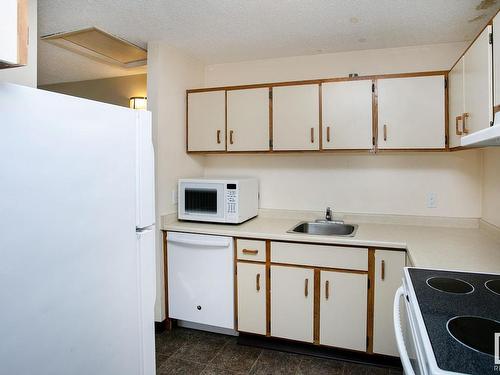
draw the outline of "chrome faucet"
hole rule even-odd
[[[325,219],[327,221],[332,221],[332,211],[330,207],[328,207],[326,208]]]

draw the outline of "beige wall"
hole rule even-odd
[[[35,87],[37,86],[37,42],[38,44],[37,35],[37,0],[29,0],[28,4],[29,30],[28,64],[26,66],[14,68],[4,69],[0,70],[0,82],[8,82],[26,86]]]
[[[147,74],[140,74],[138,75],[126,76],[102,79],[63,83],[40,86],[39,88],[42,89],[74,96],[128,107],[129,105],[129,98],[135,96],[147,96]]]
[[[408,153],[369,155],[358,154],[286,155],[211,155],[206,157],[205,175],[249,175],[259,177],[261,184],[261,206],[266,208],[320,210],[329,205],[342,212],[365,212],[383,214],[398,214],[479,218],[481,214],[481,159],[478,151],[466,151],[453,153]],[[353,71],[361,75],[449,69],[465,48],[465,43],[447,44],[340,53],[264,60],[206,66],[205,85],[211,86],[294,80],[343,76]],[[437,199],[437,208],[427,208],[427,195],[435,192]]]
[[[176,212],[176,205],[172,200],[171,192],[176,190],[177,180],[182,177],[198,176],[203,174],[203,157],[195,157],[185,154],[185,143],[186,99],[185,90],[190,87],[202,86],[204,77],[204,64],[162,43],[149,43],[148,48],[148,105],[153,114],[154,139],[156,154],[156,203],[157,223],[159,223],[161,215]],[[158,322],[165,318],[165,312],[164,307],[165,299],[163,287],[163,260],[162,245],[158,231],[157,244],[157,296],[155,310],[155,317]]]
[[[482,219],[500,228],[500,148],[488,148],[483,151],[483,173],[482,186],[483,190],[482,199]]]

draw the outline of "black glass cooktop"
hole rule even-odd
[[[500,293],[496,294],[500,285],[500,276],[484,274],[409,268],[408,270],[412,284],[438,366],[443,370],[471,374],[500,374],[495,369],[493,353],[495,340],[494,332],[500,333]]]

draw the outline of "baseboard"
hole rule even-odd
[[[375,354],[370,354],[342,349],[327,347],[275,338],[240,333],[238,340],[238,344],[262,348],[318,357],[322,358],[340,360],[355,363],[372,365],[389,368],[402,369],[401,363],[399,358]]]

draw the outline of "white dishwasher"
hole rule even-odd
[[[167,236],[168,297],[169,317],[175,319],[229,329],[234,329],[234,263],[233,238],[228,237],[169,232]]]

